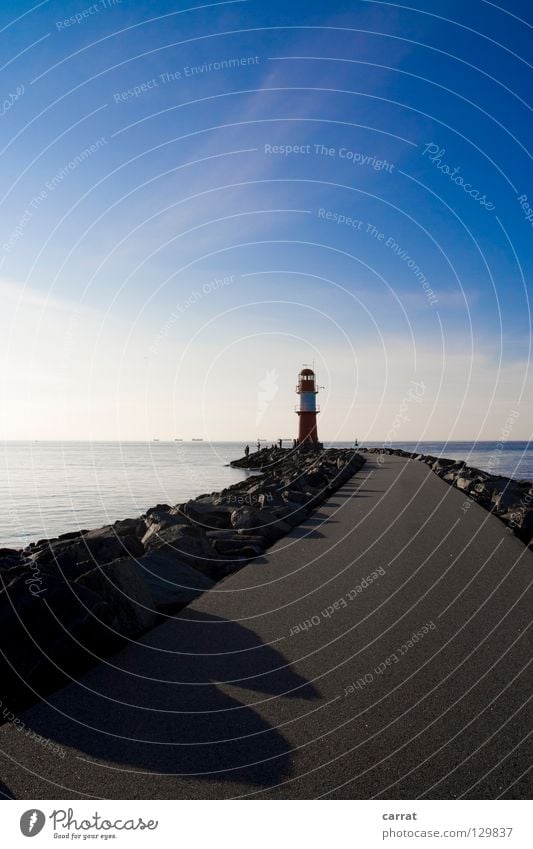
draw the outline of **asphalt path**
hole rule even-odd
[[[18,727],[11,723],[0,728],[1,793],[6,797],[40,799],[115,798],[179,799],[266,798],[514,799],[528,796],[530,667],[531,585],[533,554],[498,520],[434,475],[425,464],[389,456],[381,466],[373,455],[362,470],[299,527],[251,564],[221,583],[177,615],[20,716]]]

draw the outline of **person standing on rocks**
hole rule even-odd
[[[249,445],[246,445],[244,451],[246,458],[248,458],[250,452],[250,448]]]
[[[257,450],[259,453],[260,449],[260,442],[258,439],[257,444]]]

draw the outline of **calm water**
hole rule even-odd
[[[157,503],[174,504],[203,493],[219,490],[242,479],[248,473],[225,466],[231,460],[243,455],[243,443],[170,443],[166,442],[114,443],[23,443],[0,443],[0,546],[22,547],[39,538],[52,537],[71,530],[96,527],[123,518],[136,516]],[[476,467],[512,477],[533,479],[533,448],[524,442],[506,443],[503,451],[494,443],[437,443],[397,443],[394,447],[465,460]],[[341,448],[350,443],[334,443]],[[383,444],[367,442],[367,446]]]
[[[82,528],[88,529],[110,523],[118,519],[138,516],[149,507],[159,503],[175,504],[204,493],[219,490],[244,478],[248,473],[226,467],[226,463],[243,455],[243,443],[117,442],[74,443],[44,442],[33,443],[7,442],[0,445],[0,546],[22,547],[37,539],[56,536],[61,533]]]

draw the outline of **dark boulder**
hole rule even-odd
[[[515,534],[526,544],[530,543],[533,538],[533,508],[522,505],[520,505],[510,512],[510,519],[509,523]]]
[[[287,533],[291,529],[290,525],[275,515],[274,512],[266,511],[260,511],[252,507],[240,507],[232,513],[231,519],[233,527],[242,534],[247,534],[251,531],[260,536],[264,539],[267,546],[272,544]]]
[[[9,582],[0,589],[0,698],[3,704],[16,712],[63,683],[66,675],[75,675],[98,660],[99,656],[117,649],[121,642],[112,630],[113,612],[107,603],[96,593],[82,586],[72,587],[57,575],[41,573],[39,585],[35,583],[36,571],[29,568],[22,570],[16,568],[11,575]],[[32,591],[30,587],[38,587],[39,595]]]
[[[146,530],[146,525],[142,518],[138,517],[138,518],[128,519],[116,521],[111,527],[118,537],[126,536],[135,536],[142,539]]]
[[[217,528],[224,529],[232,528],[230,519],[232,511],[232,506],[223,504],[217,505],[213,503],[203,503],[192,500],[180,506],[180,511],[183,516],[192,523],[209,530]]]
[[[449,468],[455,464],[455,461],[450,459],[444,458],[439,458],[432,464],[431,468],[438,474],[444,470],[449,470]]]
[[[20,550],[18,550],[7,548],[0,548],[0,573],[17,565],[22,565],[24,558]]]
[[[219,539],[214,541],[214,545],[215,549],[220,556],[227,559],[243,558],[248,559],[254,558],[262,555],[265,549],[265,543],[264,538],[259,535],[243,535],[236,533],[233,538]]]
[[[147,554],[140,558],[137,563],[141,569],[141,573],[149,588],[157,610],[167,613],[174,612],[187,604],[213,586],[213,580],[200,572],[187,563],[181,562],[174,556],[169,556],[167,552],[155,551]]]
[[[112,612],[113,618],[111,627],[120,635],[133,639],[158,624],[154,601],[140,568],[134,559],[122,559],[100,566],[95,567],[76,579],[76,586],[82,586],[94,592],[107,604]]]
[[[143,546],[137,537],[131,535],[119,537],[109,526],[85,533],[83,536],[70,540],[50,540],[35,548],[28,547],[27,553],[31,561],[39,567],[52,564],[68,579],[79,574],[79,567],[84,564],[101,565],[128,555],[138,556],[144,553]]]
[[[467,471],[461,471],[455,479],[455,484],[456,488],[462,491],[467,492],[469,491],[476,481],[477,479],[476,475],[471,474]]]
[[[174,525],[158,533],[152,535],[146,545],[146,553],[158,552],[163,553],[170,559],[174,559],[178,562],[188,564],[209,577],[213,578],[217,576],[216,552],[212,546],[209,539],[204,531],[198,527],[186,525]]]
[[[76,539],[82,536],[89,531],[86,530],[79,530],[60,534],[57,539],[62,541]]]
[[[511,479],[501,478],[493,490],[491,499],[494,511],[498,513],[500,512],[504,513],[512,509],[515,505],[519,505],[523,497],[523,490],[514,483]]]
[[[260,528],[264,525],[266,520],[263,511],[260,511],[254,507],[248,506],[242,506],[232,511],[230,516],[231,526],[237,530],[252,530]]]
[[[149,548],[152,540],[161,536],[163,532],[173,528],[186,527],[190,527],[187,518],[178,513],[168,513],[158,521],[155,516],[153,522],[149,524],[141,540],[142,544],[145,549]]]

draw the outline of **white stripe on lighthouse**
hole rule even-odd
[[[300,392],[300,412],[316,412],[316,397],[314,392]]]

